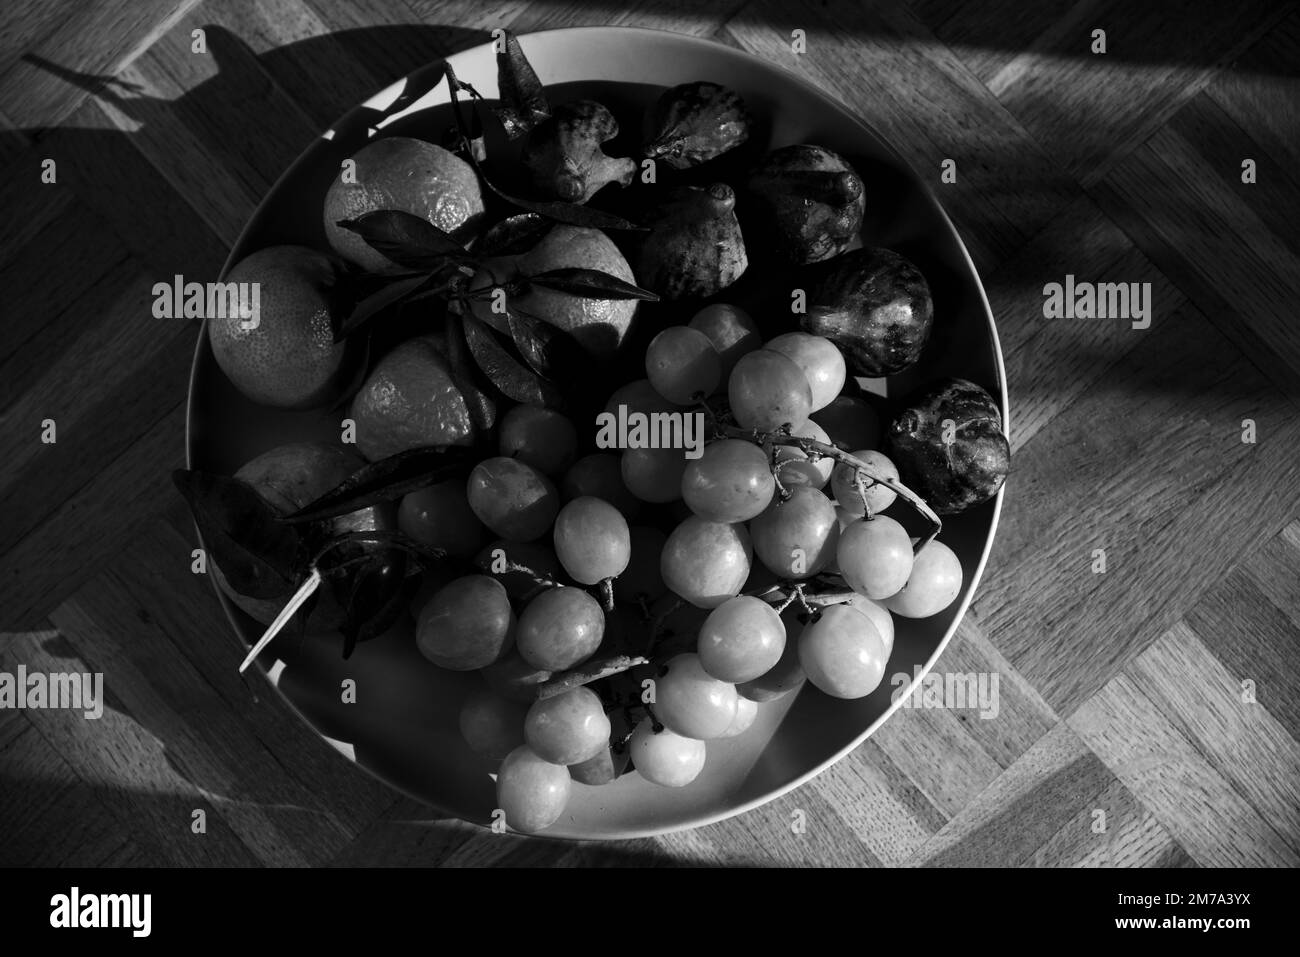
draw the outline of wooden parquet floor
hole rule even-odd
[[[112,675],[104,718],[91,723],[62,710],[0,710],[0,863],[106,865],[406,864],[1295,865],[1300,862],[1300,42],[1300,7],[1262,0],[1178,3],[751,0],[623,3],[282,0],[5,3],[0,25],[0,599],[0,669],[103,671]],[[499,835],[430,816],[337,756],[273,697],[238,679],[211,584],[189,572],[192,526],[167,477],[182,461],[186,386],[197,326],[148,318],[151,284],[174,273],[214,275],[258,200],[318,131],[374,90],[438,56],[481,43],[495,26],[520,32],[581,24],[640,24],[713,38],[791,68],[851,106],[934,182],[984,277],[1006,353],[1016,459],[997,542],[973,607],[938,670],[1000,674],[1001,710],[992,721],[949,710],[903,709],[856,752],[803,788],[754,812],[704,829],[624,844],[579,847]],[[1043,284],[1066,276],[1152,284],[1154,312],[1149,330],[1121,321],[1042,321]],[[957,160],[958,182],[938,185],[943,159]],[[208,834],[191,834],[192,809],[207,809]],[[194,28],[206,29],[208,55],[190,52]],[[44,419],[57,421],[57,445],[39,441]],[[790,52],[794,28],[806,30],[807,54]],[[57,162],[57,185],[40,182],[46,159]],[[1107,53],[1092,53],[1094,29],[1106,30]]]

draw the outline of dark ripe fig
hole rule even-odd
[[[748,262],[740,227],[734,212],[735,195],[730,187],[719,183],[706,188],[682,187],[671,190],[663,204],[652,213],[649,232],[641,239],[633,267],[638,282],[666,300],[709,296],[732,284],[745,272]]]
[[[757,213],[775,234],[777,251],[793,263],[802,264],[823,261],[845,251],[861,229],[865,208],[865,193],[863,181],[842,157],[822,147],[800,144],[771,151],[751,174],[747,184]]]
[[[618,135],[618,124],[611,112],[600,103],[588,99],[559,105],[553,109],[551,117],[530,131],[524,143],[520,161],[532,174],[534,184],[545,196],[577,204],[585,203],[600,189],[612,181],[627,187],[637,169],[634,159],[608,157],[600,145]]]
[[[1002,485],[1009,470],[1010,450],[997,404],[989,392],[964,379],[946,379],[924,389],[895,417],[887,430],[890,457],[899,470],[901,481],[922,497],[938,514],[956,514],[991,499]]]
[[[692,82],[665,90],[647,115],[648,136],[644,150],[645,157],[664,161],[673,168],[684,169],[701,164],[744,143],[749,137],[752,121],[743,101],[735,91],[710,82]]]
[[[817,269],[808,292],[807,311],[800,322],[804,331],[831,339],[844,353],[849,369],[856,375],[879,377],[895,374],[913,365],[919,358],[933,326],[933,304],[928,284],[919,269],[912,262],[886,248],[864,248],[841,254]]]

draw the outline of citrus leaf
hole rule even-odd
[[[431,270],[439,267],[449,258],[470,258],[463,246],[451,235],[419,216],[399,210],[375,210],[354,219],[339,220],[337,225],[359,235],[370,246],[394,262],[409,268]]]
[[[241,480],[197,470],[177,469],[172,474],[174,483],[189,505],[206,549],[233,589],[240,594],[254,598],[274,598],[283,596],[296,586],[301,547],[298,529],[281,524],[274,509],[252,486]]]
[[[340,342],[352,335],[367,324],[373,317],[388,308],[413,296],[418,292],[436,283],[436,277],[432,275],[417,275],[396,280],[357,302],[352,311],[335,331],[334,342]]]
[[[484,430],[491,429],[495,422],[496,414],[496,405],[492,398],[481,389],[474,373],[475,365],[467,350],[465,332],[459,315],[449,310],[444,328],[444,337],[447,348],[448,370],[454,384],[461,393],[475,427]]]
[[[532,369],[551,382],[570,383],[582,378],[590,371],[591,359],[589,355],[571,334],[524,311],[508,307],[507,318],[512,338],[521,355]]]
[[[513,34],[506,30],[504,48],[497,51],[498,85],[501,104],[492,110],[501,122],[509,139],[516,139],[550,117],[550,111],[544,88]]]
[[[401,452],[362,467],[338,485],[301,509],[282,518],[281,523],[287,525],[329,519],[372,505],[397,499],[411,491],[448,479],[467,475],[474,464],[470,451],[459,447],[425,447]]]
[[[523,212],[509,217],[491,226],[475,244],[474,252],[481,257],[516,255],[532,249],[553,226],[552,222],[537,213]]]
[[[508,353],[489,327],[471,315],[465,315],[464,320],[465,338],[475,362],[496,388],[509,398],[521,403],[556,407],[561,404],[560,395],[554,386],[542,379]]]
[[[606,300],[623,299],[634,299],[650,301],[658,301],[660,297],[654,293],[598,270],[576,267],[569,267],[551,270],[527,278],[530,283],[585,298]]]

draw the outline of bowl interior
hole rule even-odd
[[[521,44],[554,100],[593,95],[624,108],[645,107],[664,86],[705,79],[733,87],[762,121],[754,144],[759,149],[808,141],[850,156],[869,190],[865,240],[897,250],[917,262],[930,283],[936,304],[936,333],[921,366],[925,379],[955,374],[981,384],[1007,408],[1001,356],[986,299],[966,251],[938,203],[902,160],[863,123],[812,86],[760,59],[710,42],[660,32],[619,28],[580,28],[526,35]],[[856,701],[836,701],[812,690],[761,706],[755,727],[737,739],[710,743],[707,768],[693,784],[681,789],[659,789],[633,774],[600,788],[575,784],[567,811],[546,835],[591,839],[641,836],[706,823],[758,805],[803,782],[857,745],[892,712],[903,681],[929,669],[964,613],[989,551],[1002,496],[995,501],[945,522],[942,539],[956,552],[966,573],[962,594],[945,613],[922,621],[897,620],[896,641],[885,679],[875,693]],[[415,649],[408,623],[341,660],[337,642],[281,636],[262,657],[270,679],[303,717],[347,755],[392,785],[429,803],[441,813],[488,824],[494,805],[493,765],[471,754],[458,735],[456,718],[463,696],[481,679],[428,666]],[[442,72],[438,64],[393,85],[353,111],[314,142],[268,194],[233,250],[226,268],[257,248],[281,242],[326,247],[321,219],[322,199],[341,162],[374,135],[413,134],[437,142],[450,122],[445,83],[429,89]],[[200,337],[191,386],[188,441],[191,466],[230,474],[253,456],[288,441],[338,441],[343,411],[281,412],[254,405],[234,390],[214,362],[205,335]],[[486,45],[450,57],[457,74],[490,99],[496,96],[494,51]],[[904,393],[919,380],[908,373],[885,380],[860,380],[865,389],[883,395]],[[233,624],[246,642],[256,640],[262,628],[222,598]],[[345,703],[339,688],[347,677],[356,680],[356,702]],[[381,112],[398,101],[404,108],[381,120]]]

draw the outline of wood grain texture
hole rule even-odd
[[[573,866],[1295,866],[1300,853],[1300,341],[1293,313],[1300,290],[1300,86],[1300,12],[1295,3],[1185,4],[1172,12],[1110,0],[849,2],[534,0],[152,0],[91,4],[20,1],[0,11],[0,295],[0,670],[102,670],[110,693],[101,720],[57,710],[0,711],[0,865]],[[762,57],[816,84],[866,120],[936,189],[982,272],[1005,351],[1015,454],[999,534],[971,611],[936,667],[939,674],[998,676],[997,711],[902,709],[867,742],[807,785],[743,816],[687,832],[634,841],[578,846],[493,833],[433,814],[344,761],[276,696],[241,678],[210,581],[189,571],[194,528],[167,475],[183,461],[185,391],[196,326],[147,318],[152,283],[178,273],[213,278],[256,204],[307,143],[351,106],[431,59],[487,41],[492,29],[534,30],[586,24],[644,26],[711,38]],[[1044,320],[1042,287],[1072,274],[1081,281],[1152,283],[1152,327],[1135,331],[1127,320]],[[1094,25],[1107,29],[1107,54],[1087,51]],[[58,443],[39,442],[42,419],[57,420]],[[944,158],[957,160],[957,183],[939,183]],[[1241,159],[1256,159],[1257,182],[1241,182]],[[57,183],[39,182],[44,159],[57,162]],[[808,51],[792,53],[791,30],[805,30]],[[204,29],[207,52],[193,52],[193,30]],[[195,809],[206,812],[206,834],[191,829]],[[1096,548],[1105,549],[1107,571],[1093,573]],[[1242,442],[1244,419],[1255,421],[1256,441]]]

